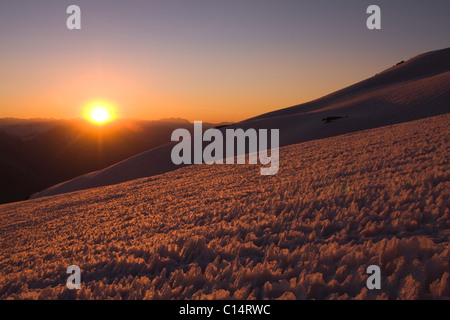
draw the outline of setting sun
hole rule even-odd
[[[103,104],[95,104],[94,106],[88,107],[86,113],[85,117],[90,121],[96,124],[100,125],[108,122],[112,120],[113,120],[113,115],[112,108]]]

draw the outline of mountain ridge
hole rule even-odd
[[[144,151],[169,142],[171,133],[174,129],[182,127],[192,131],[193,124],[188,121],[179,119],[165,119],[152,121],[144,120],[122,119],[104,125],[100,127],[89,123],[85,120],[81,119],[62,120],[56,119],[32,119],[2,118],[0,122],[0,203],[4,203],[25,200],[29,198],[31,194],[92,171],[99,170]],[[205,123],[205,127],[213,127],[219,124],[211,123]]]
[[[393,84],[397,84],[405,81],[418,80],[418,78],[422,78],[431,76],[445,72],[450,71],[450,47],[444,49],[432,51],[421,54],[401,63],[388,68],[372,77],[366,79],[349,86],[326,95],[312,101],[273,111],[245,120],[244,122],[265,118],[269,116],[275,116],[281,113],[284,115],[291,113],[308,112],[307,106],[315,107],[317,103],[326,104],[333,98],[338,98],[345,94],[353,93],[365,87],[372,86],[374,91],[383,81]],[[388,79],[393,72],[397,73],[393,79]],[[411,72],[411,66],[413,67],[416,72]],[[441,64],[437,65],[436,60]],[[404,77],[408,74],[407,78]]]

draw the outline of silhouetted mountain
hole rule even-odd
[[[59,183],[89,172],[99,170],[129,157],[170,142],[171,133],[178,128],[192,129],[192,125],[189,121],[180,119],[165,119],[157,121],[127,120],[122,120],[101,126],[95,126],[83,120],[68,120],[34,119],[29,120],[8,118],[0,120],[0,203],[24,200],[34,193]],[[205,123],[206,128],[218,125]]]

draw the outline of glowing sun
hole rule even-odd
[[[97,104],[90,107],[88,107],[86,114],[86,118],[90,121],[96,124],[101,125],[113,120],[113,113],[112,108],[103,104]]]

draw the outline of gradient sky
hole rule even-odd
[[[103,100],[112,103],[120,116],[128,118],[155,119],[174,117],[207,121],[237,121],[266,112],[312,100],[371,76],[399,62],[424,52],[449,47],[450,1],[376,0],[329,0],[158,0],[83,0],[59,1],[1,0],[0,6],[0,117],[16,117],[73,118],[82,116],[83,108],[92,101]],[[72,4],[80,5],[82,14],[82,31],[71,31],[66,28],[66,8]],[[372,4],[380,5],[382,12],[382,30],[371,31],[366,28],[366,8]]]

